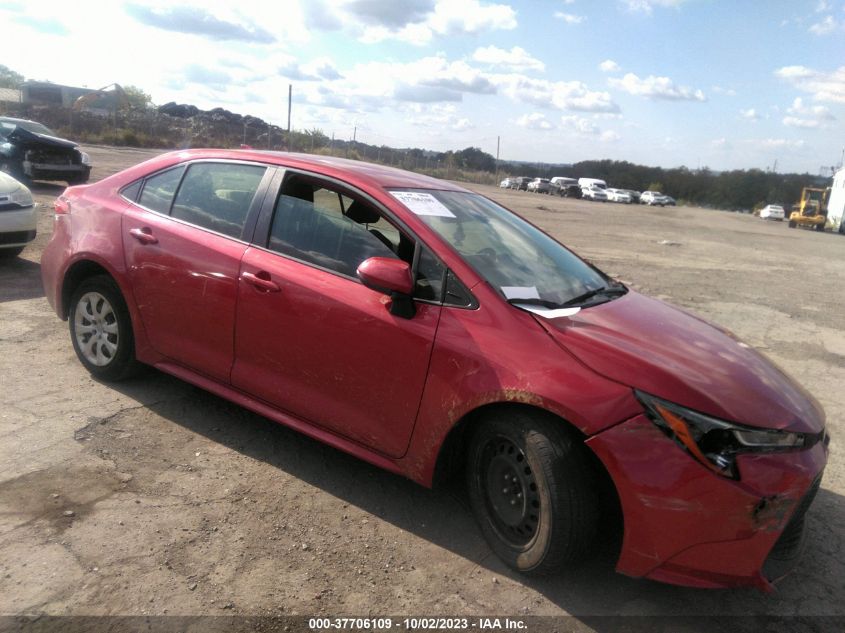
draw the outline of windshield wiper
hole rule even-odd
[[[552,301],[535,298],[527,298],[523,299],[517,298],[511,298],[506,301],[513,305],[528,305],[544,307],[550,309],[556,309],[562,307],[562,304]]]
[[[627,293],[627,288],[621,284],[618,285],[604,286],[590,290],[563,303],[562,306],[569,306],[580,305],[592,298],[598,295],[619,295]]]

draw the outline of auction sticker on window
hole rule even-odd
[[[449,209],[436,199],[433,195],[426,193],[403,191],[390,191],[391,195],[401,202],[416,215],[425,216],[433,216],[451,218],[456,217]]]

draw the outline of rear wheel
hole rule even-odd
[[[817,231],[824,232],[825,228],[825,223],[820,223],[815,225],[817,226],[815,227]]]
[[[795,221],[791,220],[788,223],[788,227],[791,228],[796,228],[797,224]]]
[[[597,528],[599,509],[599,497],[593,468],[578,438],[559,420],[533,413],[503,410],[488,416],[481,422],[471,440],[467,468],[469,498],[476,518],[490,547],[509,566],[523,573],[546,574],[560,571],[565,565],[581,558],[587,553]]]
[[[83,280],[71,298],[69,316],[69,328],[74,349],[80,361],[93,376],[108,381],[118,381],[136,374],[139,366],[134,353],[134,340],[130,316],[125,302],[117,285],[110,276],[100,275]]]

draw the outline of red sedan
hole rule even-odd
[[[601,524],[621,515],[625,532],[616,569],[624,574],[697,587],[755,586],[765,588],[789,571],[801,548],[804,516],[817,490],[828,456],[823,410],[811,396],[758,353],[723,330],[681,310],[627,289],[497,203],[450,183],[386,167],[332,158],[253,151],[194,150],[167,154],[90,185],[69,188],[56,202],[55,229],[41,261],[47,297],[61,319],[68,319],[72,344],[84,368],[102,380],[118,380],[132,375],[143,362],[428,487],[457,472],[464,472],[473,510],[490,547],[509,565],[523,572],[553,573],[585,554]]]

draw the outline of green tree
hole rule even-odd
[[[152,104],[151,96],[140,88],[133,85],[123,86],[123,90],[126,96],[130,108],[139,109],[145,109]]]
[[[5,88],[19,89],[21,85],[25,80],[24,76],[12,70],[4,65],[0,65],[0,87]]]

